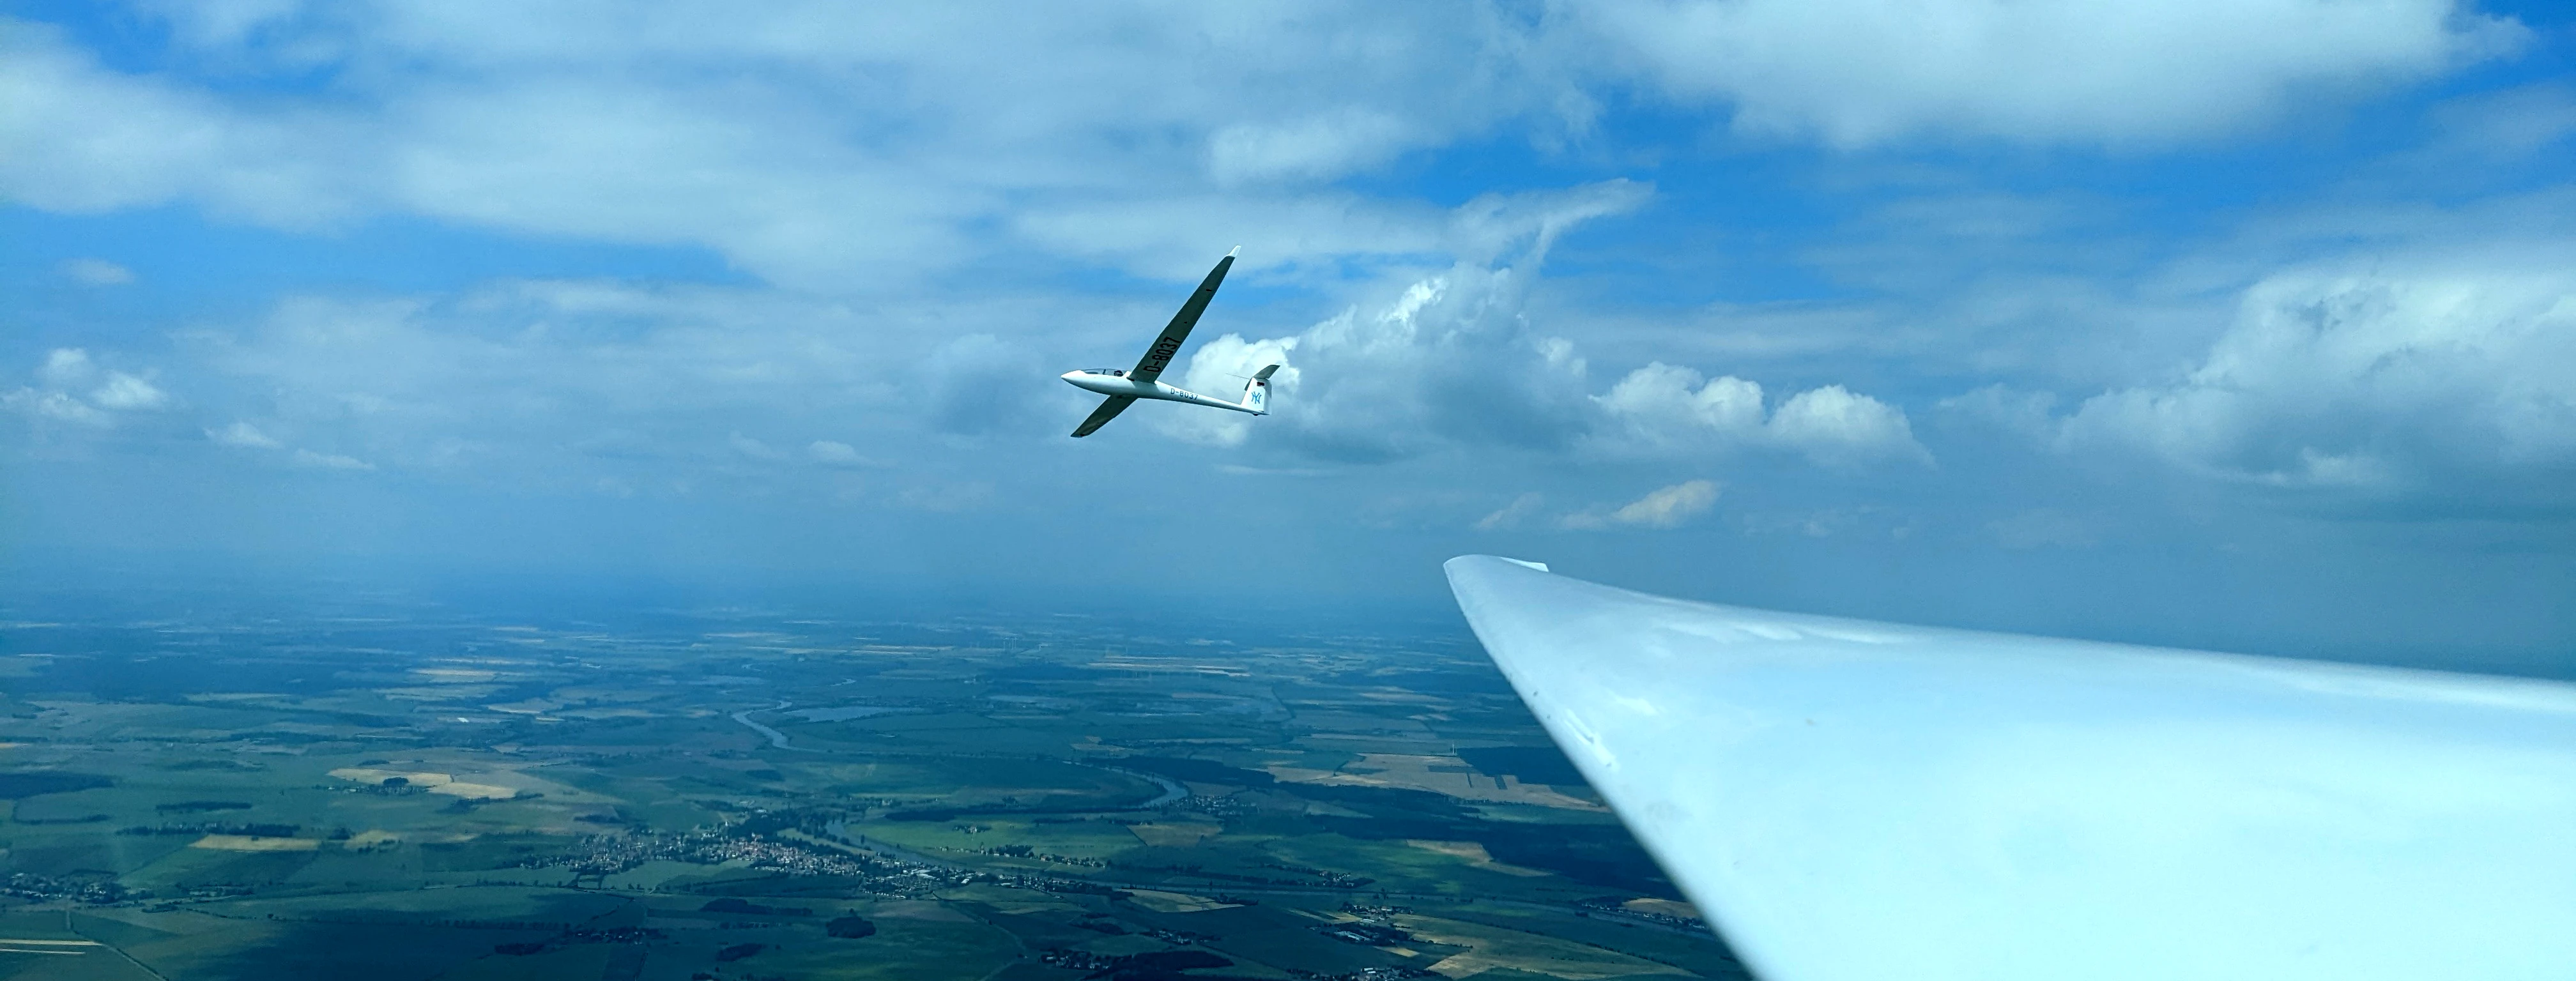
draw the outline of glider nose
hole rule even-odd
[[[1069,371],[1059,376],[1063,380],[1081,389],[1096,392],[1104,392],[1103,383],[1110,380],[1103,372],[1095,370],[1079,370]]]

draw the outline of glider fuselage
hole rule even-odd
[[[1128,377],[1123,369],[1099,368],[1066,372],[1060,377],[1070,384],[1106,396],[1173,401],[1225,409],[1259,415],[1267,413],[1246,405],[1201,395],[1156,380],[1142,381]]]

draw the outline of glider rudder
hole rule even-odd
[[[1273,364],[1260,369],[1248,382],[1240,405],[1256,415],[1266,415],[1266,403],[1270,377],[1276,372],[1281,365]]]

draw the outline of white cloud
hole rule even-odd
[[[280,449],[284,444],[246,422],[237,421],[221,428],[210,428],[205,431],[209,440],[223,446],[250,449]]]
[[[1223,185],[1277,178],[1330,179],[1385,160],[1413,141],[1431,135],[1401,119],[1384,113],[1354,107],[1279,124],[1235,124],[1218,129],[1209,139],[1209,171]]]
[[[1527,58],[1529,26],[1484,10],[1299,3],[976,10],[935,5],[782,3],[729,12],[698,4],[637,5],[607,17],[582,5],[356,3],[327,5],[156,4],[185,60],[228,78],[331,76],[327,92],[193,85],[187,72],[139,76],[112,70],[49,25],[12,21],[0,34],[0,143],[29,149],[0,160],[0,193],[43,209],[92,211],[189,200],[221,213],[299,229],[392,212],[516,231],[613,241],[707,246],[772,282],[834,292],[871,291],[1034,241],[1078,255],[1125,251],[1139,229],[1048,217],[1115,214],[1198,195],[1227,204],[1152,233],[1204,247],[1231,228],[1277,229],[1259,262],[1291,262],[1425,238],[1422,228],[1386,228],[1423,209],[1349,206],[1349,193],[1295,189],[1508,124],[1535,135],[1563,130],[1565,93],[1552,62]],[[1215,192],[1247,183],[1276,192],[1233,201]],[[1023,226],[1044,230],[1017,243],[988,234]]]
[[[215,97],[158,79],[108,72],[51,26],[0,17],[0,144],[33,149],[0,156],[0,192],[20,203],[53,211],[92,212],[157,204],[184,197],[201,201],[216,211],[283,227],[309,227],[341,220],[353,207],[349,185],[376,179],[361,152],[375,141],[355,132],[356,122],[322,114],[237,109]]]
[[[86,350],[77,348],[62,348],[49,351],[38,377],[49,387],[65,389],[82,385],[95,376],[96,368]]]
[[[1762,448],[1795,452],[1818,464],[1847,469],[1885,461],[1930,462],[1930,456],[1913,437],[1903,411],[1835,384],[1797,393],[1766,414],[1764,390],[1758,383],[1730,376],[1704,380],[1697,370],[1656,362],[1631,372],[1597,400],[1608,421],[1597,441],[1606,451],[1627,453]]]
[[[1636,527],[1660,529],[1676,528],[1708,511],[1720,495],[1719,485],[1707,480],[1694,480],[1653,490],[1637,500],[1609,512],[1584,512],[1565,516],[1559,523],[1568,530],[1602,530],[1618,527]]]
[[[1818,462],[1831,465],[1852,466],[1883,459],[1899,459],[1929,464],[1930,454],[1914,441],[1903,412],[1865,395],[1854,394],[1840,385],[1830,385],[1794,394],[1774,412],[1769,428],[1775,439]]]
[[[121,371],[100,368],[84,348],[61,348],[50,350],[36,374],[39,384],[0,395],[0,404],[41,421],[62,422],[100,429],[111,428],[117,424],[118,414],[160,409],[172,401],[166,393],[146,379]]]
[[[2276,487],[2459,502],[2522,496],[2565,503],[2576,498],[2565,478],[2576,475],[2576,271],[2576,257],[2565,246],[2523,246],[2382,264],[2374,271],[2321,269],[2273,275],[2247,292],[2235,322],[2191,371],[2169,383],[2113,390],[2086,400],[2062,425],[2058,445],[2071,449],[2112,447],[2137,450],[2205,476]]]
[[[1468,259],[1404,287],[1370,311],[1356,306],[1292,336],[1252,339],[1229,333],[1199,343],[1177,382],[1194,391],[1231,399],[1259,367],[1278,363],[1268,420],[1213,412],[1158,413],[1155,424],[1169,435],[1216,446],[1267,445],[1329,459],[1372,461],[1415,456],[1453,446],[1507,446],[1536,451],[1656,457],[1754,450],[1793,453],[1819,465],[1848,469],[1891,461],[1930,462],[1899,409],[1836,385],[1798,393],[1769,411],[1759,384],[1731,377],[1705,382],[1696,370],[1654,363],[1629,374],[1603,395],[1590,394],[1589,363],[1572,341],[1540,333],[1528,320],[1525,291],[1556,237],[1576,224],[1638,207],[1652,191],[1643,185],[1618,180],[1556,192],[1485,196],[1460,207],[1450,218],[1450,239]]]
[[[479,468],[548,473],[569,466],[565,453],[611,467],[697,455],[707,447],[756,459],[779,459],[786,453],[745,434],[790,418],[896,404],[879,339],[848,328],[851,314],[829,304],[734,289],[633,287],[592,281],[502,282],[450,298],[355,301],[295,295],[240,333],[201,332],[184,336],[182,349],[216,386],[256,400],[256,412],[322,444],[367,447],[378,464],[444,466],[470,457]],[[464,458],[441,448],[465,447]]]
[[[58,268],[65,277],[84,286],[100,287],[132,284],[136,278],[131,269],[116,263],[96,258],[76,258],[62,261]]]
[[[1177,277],[1226,244],[1251,246],[1249,264],[1327,270],[1456,247],[1457,226],[1429,208],[1322,186],[1417,151],[1506,134],[1544,147],[1578,146],[1599,106],[1640,75],[1679,98],[1731,107],[1740,126],[1862,144],[1921,131],[2121,142],[2205,135],[2250,126],[2313,94],[2421,79],[2510,46],[2521,28],[2435,0],[2197,0],[2191,4],[1872,0],[1612,3],[1529,12],[1477,4],[1257,3],[1176,7],[1151,3],[994,11],[939,5],[783,2],[737,11],[700,4],[637,4],[607,16],[584,4],[357,2],[325,5],[147,3],[170,28],[180,71],[138,75],[113,69],[51,25],[10,19],[0,31],[0,146],[0,195],[48,211],[98,211],[182,202],[268,225],[310,229],[395,213],[535,235],[708,248],[772,283],[838,293],[895,290],[918,277],[1030,248]],[[240,80],[330,78],[321,91]]]
[[[113,425],[113,419],[108,414],[64,393],[26,388],[22,388],[0,396],[0,403],[36,419],[70,423],[101,428]]]
[[[102,384],[88,396],[92,402],[106,409],[128,411],[158,408],[168,403],[168,396],[146,380],[123,372],[110,371]]]
[[[2364,92],[2422,79],[2515,49],[2530,33],[2514,21],[2473,13],[2451,0],[2192,0],[2154,4],[2103,0],[1619,0],[1579,7],[1580,16],[1622,50],[1622,61],[1679,100],[1729,102],[1739,129],[1814,138],[1851,148],[1919,135],[2124,144],[2201,138],[2244,131],[2314,97]]]

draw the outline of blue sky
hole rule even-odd
[[[611,577],[726,590],[772,584],[1046,607],[1096,604],[1436,609],[1442,557],[1499,551],[1638,589],[1791,609],[2230,649],[2576,673],[2576,104],[2570,19],[2554,6],[2300,0],[2012,3],[1977,0],[1083,6],[354,3],[12,4],[0,26],[0,477],[11,565],[22,578]],[[1286,363],[1268,419],[1145,405],[1091,439],[1065,438],[1092,400],[1053,378],[1068,367],[1129,364],[1211,261],[1239,243],[1244,256],[1175,375],[1208,392],[1271,360]]]

